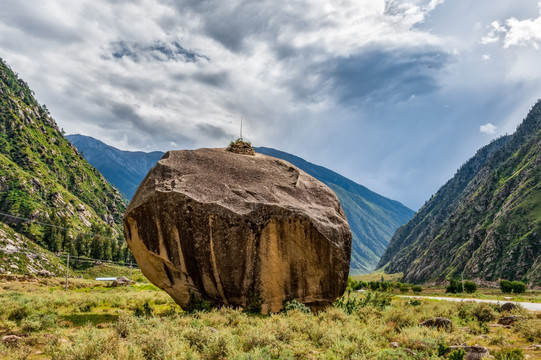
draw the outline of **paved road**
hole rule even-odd
[[[526,309],[532,311],[541,311],[541,303],[520,302],[516,302],[505,300],[489,300],[481,299],[465,298],[443,297],[421,296],[417,296],[397,295],[400,297],[423,299],[441,300],[448,301],[454,301],[458,302],[467,301],[482,302],[489,303],[502,304],[506,302],[511,302],[521,306]]]

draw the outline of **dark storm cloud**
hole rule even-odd
[[[328,64],[329,71],[324,75],[330,78],[339,101],[344,104],[357,104],[367,101],[376,101],[380,102],[393,101],[403,101],[415,96],[431,93],[439,88],[438,79],[440,70],[452,61],[451,56],[441,51],[416,51],[409,49],[400,51],[399,50],[387,51],[376,50],[345,58],[332,59]]]
[[[199,54],[193,51],[188,50],[183,47],[176,41],[169,42],[157,41],[149,45],[144,45],[139,43],[122,41],[117,41],[112,43],[111,44],[111,55],[117,59],[121,59],[124,57],[128,57],[137,62],[142,60],[151,61],[171,61],[196,62],[203,59],[208,61],[210,60],[207,56]]]

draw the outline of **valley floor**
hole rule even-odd
[[[95,281],[85,280],[71,280],[68,292],[64,291],[64,278],[26,279],[20,277],[12,281],[0,278],[0,359],[294,359],[440,359],[461,351],[449,348],[458,345],[480,345],[487,348],[496,359],[507,359],[513,353],[520,358],[537,359],[541,357],[541,315],[517,309],[509,313],[500,311],[498,305],[481,303],[431,301],[396,297],[390,293],[377,293],[349,294],[337,305],[317,314],[305,313],[302,307],[292,303],[288,312],[271,315],[255,315],[232,309],[216,309],[206,312],[185,313],[162,291],[149,284],[140,284],[130,287],[109,288]],[[430,328],[418,324],[433,317],[446,317],[453,323],[450,328]],[[511,326],[498,325],[498,320],[507,315],[516,315],[518,320]]]

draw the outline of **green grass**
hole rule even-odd
[[[63,279],[57,278],[37,282],[19,281],[0,281],[0,335],[19,334],[22,338],[16,346],[10,347],[0,343],[0,359],[274,359],[443,359],[446,347],[456,344],[480,345],[488,347],[492,353],[518,349],[533,359],[541,355],[540,351],[532,350],[529,345],[541,342],[541,316],[516,310],[524,319],[510,329],[494,325],[501,315],[494,306],[483,304],[419,301],[397,298],[388,301],[390,294],[366,300],[365,295],[350,294],[357,304],[348,311],[331,307],[317,314],[307,313],[293,307],[289,312],[270,315],[249,315],[237,309],[226,308],[186,314],[162,291],[148,284],[119,288],[106,288],[99,282],[82,279],[73,280],[67,293],[62,288]],[[435,316],[447,317],[453,321],[453,329],[433,329],[419,326],[420,322]],[[390,342],[398,342],[399,348],[392,348]]]

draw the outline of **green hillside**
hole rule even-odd
[[[63,251],[81,255],[101,255],[106,258],[121,257],[127,254],[122,236],[121,218],[125,207],[119,192],[110,185],[99,172],[87,163],[79,152],[66,140],[45,106],[39,105],[28,85],[15,74],[4,61],[0,60],[0,222],[6,224],[17,233],[52,251]]]
[[[458,278],[463,272],[465,277],[495,281],[500,278],[524,281],[531,284],[541,284],[541,101],[537,101],[515,134],[497,140],[483,148],[458,171],[456,175],[433,196],[408,223],[399,229],[393,237],[388,248],[378,265],[390,273],[403,272],[405,282],[423,282],[453,277]]]

